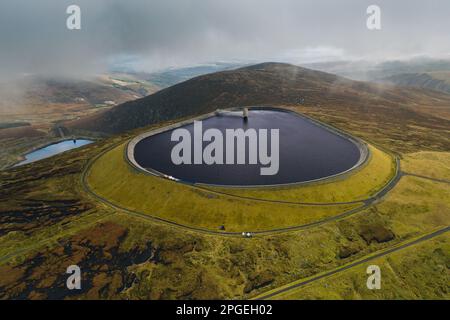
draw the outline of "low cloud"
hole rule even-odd
[[[28,73],[44,75],[81,76],[90,76],[106,70],[111,62],[130,57],[138,61],[140,66],[150,71],[168,67],[216,61],[237,60],[251,61],[278,60],[302,63],[339,59],[386,59],[408,57],[418,55],[442,56],[450,53],[450,44],[448,40],[450,1],[442,0],[425,2],[421,0],[377,1],[382,11],[382,31],[369,31],[366,27],[366,8],[374,2],[363,0],[276,0],[229,0],[225,1],[187,0],[89,0],[42,0],[38,1],[20,0],[2,0],[0,7],[0,78],[9,79]],[[81,7],[82,30],[71,31],[66,28],[66,9],[71,3]]]

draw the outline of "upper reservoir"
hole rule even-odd
[[[81,147],[88,144],[92,143],[94,141],[83,139],[79,139],[75,140],[66,140],[46,146],[31,152],[25,155],[25,160],[21,161],[14,166],[18,166],[34,162],[39,160],[44,159],[69,150]]]
[[[255,108],[249,110],[248,121],[243,121],[242,112],[225,112],[208,117],[202,120],[203,132],[211,128],[219,129],[225,138],[226,129],[234,129],[241,128],[245,130],[252,128],[256,130],[263,129],[279,129],[279,169],[276,175],[261,175],[261,164],[204,164],[174,164],[171,157],[172,148],[180,142],[170,140],[174,128],[145,134],[134,139],[134,143],[130,143],[132,150],[127,151],[131,162],[141,169],[154,173],[167,175],[185,182],[219,185],[236,186],[252,186],[277,185],[312,181],[336,175],[347,171],[357,166],[364,161],[367,155],[366,146],[349,136],[293,112],[277,109],[267,109]],[[194,124],[191,122],[180,126],[186,129],[194,136]],[[248,140],[247,142],[246,159],[249,159]],[[211,142],[203,142],[203,149]]]

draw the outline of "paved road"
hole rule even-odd
[[[428,240],[432,239],[445,233],[450,231],[450,226],[444,228],[429,234],[425,235],[418,239],[405,243],[393,248],[384,251],[374,255],[330,271],[316,276],[307,280],[290,285],[271,292],[265,295],[259,296],[255,299],[260,300],[269,299],[275,297],[275,296],[289,291],[306,285],[319,280],[330,276],[347,270],[353,267],[366,263],[370,261],[387,255],[392,253],[409,247]]]
[[[124,142],[119,142],[106,149],[88,162],[83,171],[81,177],[81,183],[85,191],[97,200],[115,209],[143,219],[164,223],[169,225],[186,229],[191,231],[214,235],[233,237],[242,237],[242,232],[234,232],[218,231],[197,227],[182,224],[137,211],[129,209],[114,203],[107,199],[98,195],[90,189],[86,181],[87,175],[90,169],[97,159],[107,152],[122,144]],[[332,221],[336,221],[362,211],[381,199],[391,190],[393,189],[400,179],[402,175],[400,168],[400,163],[398,158],[396,156],[396,174],[386,186],[373,196],[365,200],[357,201],[362,203],[361,206],[321,220],[306,224],[295,226],[274,229],[262,231],[255,231],[247,230],[248,232],[252,232],[253,235],[271,235],[273,234],[301,230],[321,225]],[[236,197],[238,198],[252,200],[251,198],[230,195],[223,193],[224,195]],[[213,192],[206,188],[205,187],[204,192]],[[274,202],[271,200],[264,200],[267,202]],[[198,186],[193,186],[194,188],[198,188]]]
[[[450,184],[450,182],[449,180],[441,179],[434,178],[425,176],[412,173],[404,172],[403,171],[403,175],[407,176],[411,176],[419,178],[425,179],[436,182]]]

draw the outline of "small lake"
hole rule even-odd
[[[16,164],[15,167],[34,162],[43,159],[62,153],[66,151],[78,148],[91,143],[94,141],[83,139],[78,139],[76,140],[67,140],[52,144],[42,148],[36,150],[25,155],[25,160],[22,161]]]
[[[358,163],[362,155],[358,146],[350,139],[295,113],[278,110],[266,110],[250,109],[248,121],[244,122],[241,116],[231,114],[217,115],[203,120],[203,129],[216,128],[223,132],[229,128],[279,129],[280,138],[279,145],[279,171],[276,175],[266,176],[260,174],[260,165],[207,165],[203,164],[191,165],[174,165],[171,160],[171,150],[176,143],[171,141],[171,130],[149,136],[139,141],[134,148],[134,159],[140,167],[150,171],[154,170],[187,182],[223,185],[269,185],[305,182],[335,175],[350,169]],[[193,123],[182,127],[193,133]]]

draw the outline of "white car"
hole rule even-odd
[[[172,176],[166,175],[165,177],[170,180],[174,181],[178,181],[180,180]]]

